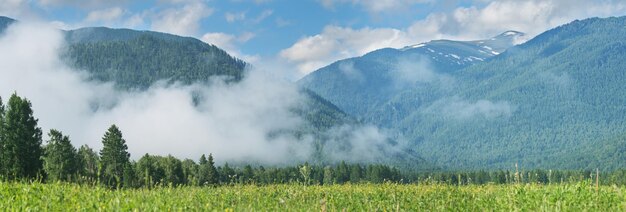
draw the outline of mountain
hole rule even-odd
[[[147,88],[155,82],[163,79],[188,83],[196,81],[205,81],[214,76],[225,76],[234,81],[240,80],[243,76],[247,64],[243,61],[233,57],[217,47],[189,37],[183,37],[162,33],[146,31],[137,31],[126,29],[112,29],[101,27],[95,28],[84,28],[67,31],[65,35],[69,45],[66,52],[69,63],[80,69],[89,70],[93,79],[101,81],[115,81],[117,86],[123,88]]]
[[[499,49],[486,41],[498,41],[509,35],[522,35],[515,32],[506,32],[489,40],[468,42],[435,41],[403,48],[378,50],[357,58],[340,61],[323,68],[302,79],[299,84],[316,92],[350,114],[366,122],[393,129],[404,135],[413,144],[413,150],[427,160],[450,169],[509,169],[517,163],[525,169],[539,168],[550,169],[593,169],[610,170],[625,168],[626,130],[626,78],[626,17],[594,18],[573,22],[545,32],[519,46],[503,45]],[[434,46],[440,43],[455,47],[459,52],[445,51]],[[474,55],[470,55],[459,46],[471,46],[475,47]],[[482,60],[468,60],[480,53],[486,53]],[[490,57],[486,47],[479,48],[482,43],[495,51]],[[404,56],[408,51],[414,51],[419,56]]]
[[[395,126],[403,130],[415,143],[415,148],[427,158],[449,166],[480,168],[487,167],[506,168],[517,162],[528,168],[557,168],[564,169],[595,168],[606,169],[625,168],[623,151],[626,126],[626,95],[622,94],[626,87],[626,45],[623,41],[626,37],[626,17],[601,19],[595,18],[570,23],[548,31],[483,63],[479,63],[457,72],[453,77],[459,81],[450,96],[439,99],[432,103],[423,104],[408,114]]]
[[[578,21],[550,30],[523,44],[512,48],[482,63],[477,63],[448,76],[455,80],[454,86],[446,88],[443,96],[420,102],[413,101],[411,97],[423,98],[425,94],[410,90],[394,99],[386,108],[410,108],[395,116],[400,117],[392,126],[402,131],[414,142],[416,151],[426,158],[453,168],[506,168],[517,162],[527,168],[559,168],[563,169],[598,168],[607,170],[626,167],[622,162],[626,158],[622,151],[625,147],[624,136],[626,121],[626,97],[620,91],[626,90],[626,63],[623,59],[626,55],[626,46],[623,41],[626,37],[626,17],[601,19],[597,18]]]
[[[164,33],[148,31],[139,31],[127,29],[114,29],[102,27],[89,27],[66,31],[65,37],[68,44],[64,56],[75,68],[88,71],[92,80],[108,82],[112,80],[119,89],[146,89],[157,81],[165,80],[172,82],[192,83],[197,82],[204,83],[215,77],[220,77],[231,83],[238,83],[246,74],[247,63],[231,56],[223,50],[194,38],[178,36]],[[313,92],[304,89],[302,93],[307,97],[307,104],[293,110],[301,115],[309,122],[308,131],[324,130],[336,125],[354,122],[345,113]]]
[[[341,60],[315,71],[298,81],[298,84],[319,94],[349,114],[361,119],[367,119],[381,107],[386,104],[397,95],[408,89],[430,90],[423,86],[425,82],[440,81],[435,73],[449,74],[473,64],[481,62],[501,53],[524,37],[524,33],[513,31],[508,31],[488,40],[465,41],[437,40],[405,47],[400,49],[387,48],[374,51],[359,57]],[[443,79],[442,83],[449,83]]]
[[[0,17],[0,33],[1,33],[11,24],[15,22],[15,20],[7,17],[1,16]]]
[[[158,81],[189,83],[208,83],[210,79],[216,77],[225,79],[227,83],[237,83],[245,77],[249,65],[243,61],[231,56],[226,52],[213,45],[208,44],[194,38],[178,36],[164,33],[126,29],[114,29],[103,27],[90,27],[73,30],[63,31],[67,45],[63,50],[62,58],[71,66],[77,69],[86,71],[89,75],[90,80],[106,82],[115,82],[116,89],[129,90],[145,90]],[[277,134],[284,133],[292,133],[298,136],[305,136],[312,135],[319,151],[313,159],[323,162],[334,162],[324,158],[322,151],[340,152],[348,149],[330,149],[331,146],[345,148],[342,140],[337,138],[327,139],[325,133],[330,130],[347,125],[356,126],[362,125],[337,107],[314,92],[307,89],[300,89],[306,100],[293,108],[292,112],[305,120],[306,124],[295,132],[272,132]],[[391,154],[391,157],[413,161],[412,168],[419,167],[426,163],[412,151]],[[0,17],[0,24],[6,22],[5,26],[0,26],[0,33],[14,20],[7,18]],[[329,143],[328,139],[336,143]]]

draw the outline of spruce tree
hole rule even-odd
[[[132,170],[127,167],[130,165],[130,155],[127,151],[128,148],[124,139],[123,138],[122,133],[116,125],[112,125],[105,134],[102,139],[103,147],[100,152],[100,177],[101,183],[110,187],[118,187],[122,185],[122,183],[126,184],[127,181],[124,181],[125,171]],[[128,172],[126,175],[129,176]]]
[[[41,159],[43,151],[41,145],[41,140],[42,134],[41,129],[37,126],[38,120],[34,118],[31,103],[26,99],[22,99],[14,93],[10,98],[7,105],[3,119],[2,136],[2,144],[1,155],[4,165],[2,168],[2,174],[7,179],[11,180],[24,178],[29,179],[33,179],[41,174],[43,164]]]
[[[1,180],[5,173],[5,165],[3,157],[5,147],[4,146],[3,133],[4,123],[4,119],[5,109],[2,100],[1,96],[0,98],[0,180]]]
[[[205,165],[207,168],[207,180],[208,184],[214,185],[218,183],[219,181],[219,175],[216,167],[215,166],[214,159],[212,155],[213,154],[209,154],[208,160],[206,164]]]
[[[45,148],[44,161],[44,170],[47,174],[48,179],[51,181],[63,181],[68,180],[68,181],[77,176],[79,169],[79,156],[76,149],[72,145],[68,136],[64,136],[61,132],[51,129],[48,135],[50,137]]]
[[[208,162],[204,154],[203,153],[199,160],[198,177],[198,185],[203,186],[208,184],[209,183],[208,181],[209,171],[207,165]]]

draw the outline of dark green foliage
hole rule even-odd
[[[122,136],[122,132],[114,125],[112,125],[105,134],[102,139],[103,147],[100,153],[100,165],[99,169],[100,177],[100,182],[104,185],[111,187],[120,187],[124,182],[125,171],[129,171],[130,161],[130,155],[127,151],[128,148],[125,141]],[[127,172],[126,175],[130,175]]]
[[[219,174],[216,167],[215,166],[214,159],[211,153],[209,156],[207,162],[202,166],[207,170],[206,174],[206,180],[204,183],[211,185],[217,184],[219,180]]]
[[[4,178],[9,180],[18,179],[33,179],[41,175],[42,161],[41,159],[43,152],[41,145],[42,134],[41,130],[37,125],[38,120],[33,117],[33,113],[30,101],[29,101],[18,96],[14,93],[10,98],[5,109],[1,138],[1,156],[3,163],[1,173]]]
[[[0,98],[0,177],[4,177],[5,171],[5,166],[4,157],[3,159],[4,153],[5,143],[3,138],[4,134],[3,132],[4,126],[4,120],[5,108],[1,96]]]
[[[80,160],[76,148],[73,147],[68,136],[65,136],[59,131],[53,129],[48,133],[49,139],[47,144],[44,148],[45,152],[43,160],[44,162],[44,170],[47,174],[47,178],[51,181],[71,181],[76,179],[81,167],[79,166]]]
[[[199,185],[199,168],[197,163],[196,165],[196,162],[190,159],[186,159],[182,161],[182,167],[183,175],[185,178],[184,180],[186,185]]]
[[[135,89],[142,90],[146,89],[158,81],[175,82],[184,84],[197,83],[203,83],[207,84],[216,79],[224,80],[230,83],[236,83],[245,77],[248,64],[227,54],[225,51],[196,39],[155,32],[99,27],[95,28],[85,28],[67,31],[65,35],[68,45],[65,56],[69,63],[79,69],[85,70],[93,81],[115,82],[118,89],[131,90]],[[293,113],[303,118],[307,123],[295,132],[275,132],[293,134],[297,136],[308,135],[318,135],[335,126],[356,123],[353,119],[344,113],[335,106],[309,90],[303,88],[301,92],[306,100],[292,109]]]
[[[426,81],[437,81],[428,78],[427,73],[423,76],[407,74],[399,69],[408,69],[417,72],[427,69],[425,72],[453,73],[463,68],[494,56],[492,52],[483,46],[488,45],[490,49],[500,52],[512,46],[514,38],[506,33],[512,33],[516,36],[524,33],[509,31],[488,40],[468,41],[435,40],[419,45],[422,47],[397,49],[387,48],[377,50],[358,57],[337,61],[310,74],[299,80],[298,84],[320,95],[334,104],[347,113],[359,119],[366,119],[399,94],[410,88],[429,89],[430,85]]]
[[[208,168],[208,162],[204,154],[200,157],[199,161],[198,174],[198,185],[204,185],[208,184],[209,169]]]
[[[79,148],[78,153],[79,162],[78,167],[80,176],[79,182],[88,183],[93,183],[97,182],[98,178],[99,164],[99,158],[98,153],[86,145],[83,145]]]
[[[626,96],[621,91],[626,90],[626,46],[623,42],[626,38],[626,17],[601,19],[597,18],[573,22],[546,32],[525,43],[487,60],[452,72],[441,69],[433,62],[434,73],[453,79],[449,84],[439,82],[417,83],[394,92],[388,92],[391,84],[384,73],[390,69],[383,65],[398,56],[391,50],[380,50],[352,60],[355,69],[360,70],[368,83],[360,84],[341,75],[340,69],[341,61],[322,69],[299,83],[328,99],[350,114],[356,114],[362,121],[397,130],[412,142],[412,149],[423,158],[445,168],[459,170],[499,169],[507,168],[516,163],[531,168],[556,169],[591,169],[612,170],[626,168],[624,152],[626,125]],[[499,103],[509,106],[506,112],[498,116]]]
[[[136,88],[145,89],[161,79],[186,83],[203,82],[214,76],[224,76],[233,81],[239,81],[243,76],[246,63],[229,55],[224,51],[212,45],[207,44],[196,39],[154,32],[144,32],[121,29],[95,28],[85,28],[67,32],[66,37],[70,43],[67,50],[67,57],[77,68],[86,70],[91,73],[91,79],[107,82],[111,81],[116,82],[117,86],[123,88]]]
[[[426,158],[454,168],[503,168],[515,163],[532,168],[561,169],[591,169],[612,170],[626,167],[619,155],[623,152],[623,141],[618,137],[626,132],[626,96],[621,91],[626,89],[626,63],[624,59],[626,52],[622,41],[626,38],[626,17],[601,19],[597,18],[573,22],[546,32],[524,44],[511,49],[487,62],[472,66],[460,72],[455,78],[459,80],[458,88],[453,91],[458,97],[473,102],[488,100],[494,102],[505,101],[516,108],[510,117],[491,118],[477,117],[461,120],[447,119],[423,112],[419,108],[405,115],[407,118],[396,124],[416,141],[416,150]]]
[[[153,156],[146,154],[136,163],[135,172],[139,181],[139,185],[145,187],[152,187],[157,185],[172,186],[176,186],[185,184],[189,185],[193,185],[193,178],[197,174],[189,170],[197,170],[196,163],[187,164],[172,156],[162,157],[164,156]]]

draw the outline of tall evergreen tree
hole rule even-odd
[[[207,180],[208,184],[214,185],[218,183],[219,181],[219,175],[216,167],[215,166],[214,159],[212,155],[213,154],[209,154],[208,160],[206,164],[205,165],[207,168]]]
[[[14,93],[9,99],[3,120],[2,135],[2,145],[1,154],[4,165],[2,168],[2,175],[8,179],[14,179],[25,178],[32,179],[38,176],[41,172],[43,163],[41,159],[43,151],[41,145],[41,140],[42,134],[41,129],[37,126],[38,120],[33,116],[33,112],[30,101],[21,98]]]
[[[130,165],[130,155],[127,151],[128,148],[124,139],[123,138],[122,133],[116,125],[112,125],[105,134],[102,140],[103,143],[103,147],[100,152],[100,173],[101,183],[110,187],[121,186],[124,182],[125,171],[132,170],[127,167]]]
[[[44,171],[46,172],[47,176],[50,181],[59,181],[70,180],[76,177],[79,170],[79,156],[76,149],[72,145],[68,136],[64,136],[61,132],[51,129],[48,135],[51,139],[46,142],[49,143],[45,146],[44,163]]]
[[[199,160],[198,177],[198,185],[202,186],[208,184],[208,177],[209,173],[207,165],[208,162],[204,154],[203,153]]]
[[[96,182],[98,174],[98,170],[99,158],[98,153],[92,149],[87,145],[82,145],[78,151],[79,159],[79,163],[78,167],[80,175],[82,176],[81,181],[89,182],[91,183]]]
[[[2,99],[0,96],[0,178],[1,180],[5,173],[5,165],[3,157],[4,147],[5,149],[4,144],[5,144],[3,138],[4,118],[5,110],[4,105],[2,101]]]

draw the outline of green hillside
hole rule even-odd
[[[243,76],[247,63],[233,57],[224,51],[216,47],[192,38],[182,37],[161,33],[145,31],[137,31],[125,29],[112,29],[99,27],[101,28],[84,28],[66,32],[66,38],[69,44],[67,51],[67,56],[71,63],[78,68],[87,70],[92,74],[92,78],[101,81],[115,81],[117,86],[124,88],[147,88],[155,82],[161,80],[178,81],[188,83],[198,81],[205,81],[214,76],[225,76],[234,81],[240,80]]]
[[[626,118],[626,96],[622,94],[626,89],[626,27],[626,17],[601,19],[596,18],[573,22],[546,32],[521,45],[513,47],[500,54],[458,69],[441,69],[436,62],[431,62],[431,81],[422,80],[398,90],[384,99],[372,96],[394,84],[390,81],[365,83],[366,89],[355,98],[370,98],[366,104],[351,103],[351,96],[360,89],[337,69],[331,69],[335,64],[317,71],[300,83],[312,89],[343,109],[342,105],[349,104],[363,121],[398,130],[412,142],[414,150],[426,159],[442,166],[454,169],[511,168],[516,163],[525,168],[563,169],[598,168],[608,170],[625,167],[623,150],[625,146]],[[378,73],[388,69],[378,69],[380,61],[367,59],[368,55],[353,59],[354,64],[371,64],[358,66],[363,73]],[[383,61],[397,61],[400,55],[391,55]],[[325,84],[312,81],[311,77],[319,77],[320,81],[331,80]],[[346,102],[335,102],[338,96],[347,96]],[[420,71],[419,64],[414,63],[411,70]]]
[[[416,150],[427,158],[453,168],[506,168],[517,162],[528,168],[553,168],[568,169],[589,168],[612,169],[625,167],[620,155],[624,146],[619,136],[626,130],[625,104],[626,98],[622,93],[626,88],[625,60],[626,46],[623,42],[626,37],[626,18],[592,19],[577,21],[546,32],[524,44],[513,48],[487,62],[474,65],[455,74],[458,85],[449,95],[431,102],[424,102],[394,125],[402,129],[415,143]],[[467,108],[456,108],[452,105],[479,108],[481,102],[486,109],[468,117],[459,117],[458,111],[445,111],[446,106],[461,111]],[[504,106],[508,111],[498,111],[497,106]]]
[[[377,116],[378,110],[399,94],[408,89],[426,91],[433,95],[440,96],[430,88],[432,84],[449,83],[443,78],[433,73],[449,74],[473,64],[481,62],[500,53],[509,47],[513,46],[513,40],[525,34],[513,31],[508,31],[491,39],[472,41],[437,40],[397,49],[390,48],[380,49],[366,54],[360,57],[351,58],[335,62],[312,73],[299,80],[298,84],[319,94],[349,114],[360,119],[368,120],[373,116]],[[376,123],[385,125],[388,121],[382,121],[393,117],[382,117]]]

